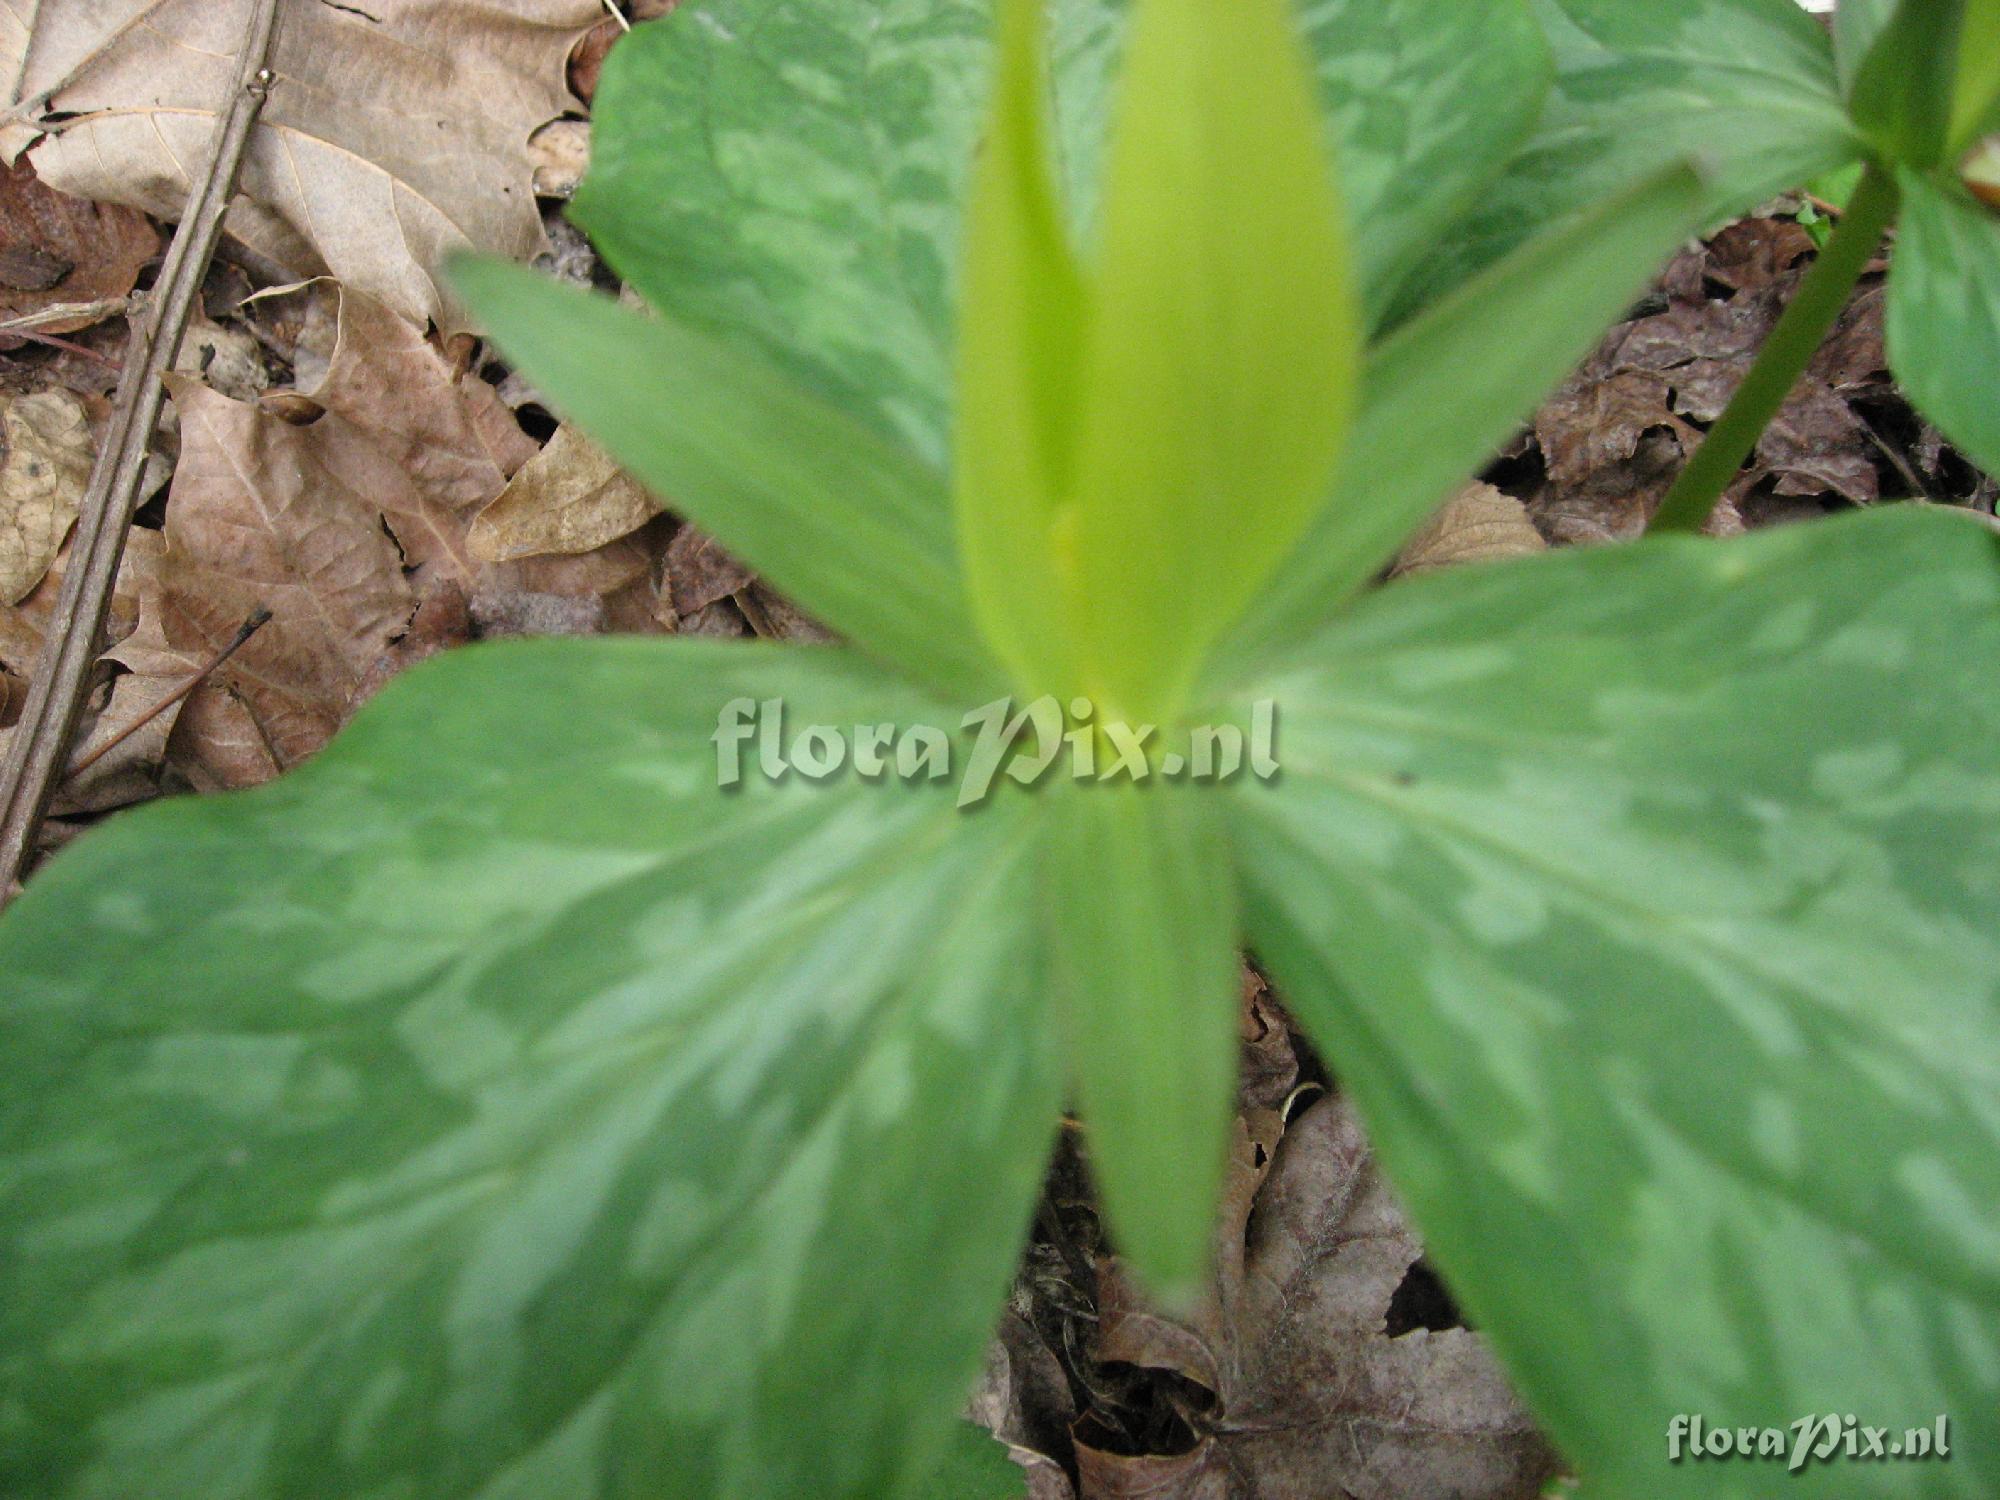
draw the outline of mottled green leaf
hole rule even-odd
[[[1491,452],[1581,357],[1669,251],[1696,223],[1702,184],[1692,169],[1676,165],[1658,172],[1523,248],[1391,335],[1370,353],[1356,429],[1332,496],[1225,649],[1214,674],[1219,681],[1250,659],[1313,628],[1387,562],[1401,543]]]
[[[1153,1291],[1169,1302],[1184,1302],[1206,1285],[1213,1225],[1227,1154],[1237,1069],[1237,915],[1234,880],[1214,789],[1119,780],[1064,790],[1046,822],[1041,876],[1059,982],[1059,1005],[1083,1107],[1090,1160],[1117,1247]]]
[[[1970,199],[1941,189],[1924,177],[1902,173],[1903,207],[1888,296],[1886,331],[1890,360],[1899,384],[1918,407],[1957,446],[1990,474],[2000,475],[2000,406],[1994,395],[2000,379],[2000,216]]]
[[[596,101],[592,169],[573,211],[616,267],[654,304],[693,324],[752,341],[816,389],[942,464],[948,453],[952,391],[954,287],[967,182],[992,77],[991,0],[897,0],[859,9],[843,0],[688,0],[669,19],[638,28],[610,57]],[[1378,307],[1533,125],[1548,72],[1544,45],[1521,0],[1302,0],[1297,13],[1312,51],[1371,303]],[[1056,132],[1066,195],[1080,231],[1092,223],[1109,96],[1126,7],[1118,0],[1050,0],[1049,27]]]
[[[717,790],[716,713],[728,699],[783,697],[794,724],[923,719],[935,709],[845,652],[603,640],[473,649],[399,679],[314,763],[251,795],[171,801],[122,818],[51,863],[0,923],[6,1003],[0,1099],[0,1492],[25,1499],[259,1500],[880,1497],[910,1493],[938,1462],[1016,1257],[1058,1101],[1022,798],[959,815],[945,786],[759,780]]]
[[[1282,777],[1241,788],[1234,824],[1252,942],[1367,1118],[1376,1145],[1447,1276],[1589,1488],[1617,1496],[1990,1495],[2000,1491],[2000,1234],[2000,782],[2000,543],[1968,518],[1910,507],[1717,543],[1677,539],[1436,574],[1374,594],[1262,687],[1280,703]],[[1697,1412],[1712,1426],[1778,1426],[1828,1411],[1901,1432],[1949,1415],[1949,1462],[1834,1461],[1796,1480],[1769,1459],[1667,1463],[1670,1418]]]
[[[1816,19],[1789,0],[1535,0],[1557,59],[1556,81],[1537,131],[1414,289],[1430,296],[1497,258],[1530,235],[1668,161],[1698,156],[1709,179],[1704,218],[1721,220],[1852,159],[1861,148],[1843,108],[1829,42]]]
[[[451,267],[452,282],[514,360],[564,413],[609,450],[634,476],[834,628],[914,677],[961,696],[984,697],[1004,679],[970,620],[942,474],[802,387],[753,352],[568,286],[526,268],[488,260],[459,259]]]

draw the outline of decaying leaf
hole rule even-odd
[[[391,675],[425,656],[478,635],[657,632],[672,625],[658,615],[657,567],[668,531],[647,525],[657,508],[573,434],[538,451],[488,382],[374,299],[323,280],[261,297],[250,309],[293,353],[300,387],[243,403],[187,381],[175,387],[183,423],[183,456],[166,512],[171,547],[160,574],[162,631],[170,648],[203,660],[261,602],[274,616],[253,642],[188,698],[172,743],[175,768],[197,787],[248,785],[269,778],[309,754]],[[575,540],[576,553],[486,560],[472,541],[473,526],[496,515],[502,494],[515,495],[524,524],[551,530],[533,495],[571,501],[598,533]],[[220,540],[232,527],[260,545],[228,547]],[[630,519],[604,521],[620,505]]]
[[[94,448],[83,406],[74,396],[62,391],[45,391],[9,397],[0,394],[0,437],[4,437],[5,451],[0,460],[0,604],[15,605],[25,598],[44,577],[73,525],[93,465]]]
[[[1399,1310],[1423,1247],[1376,1170],[1359,1124],[1344,1100],[1332,1096],[1311,1104],[1286,1127],[1275,1112],[1249,1110],[1240,1123],[1221,1232],[1215,1298],[1188,1319],[1172,1319],[1146,1307],[1113,1263],[1102,1274],[1097,1359],[1176,1376],[1188,1391],[1208,1394],[1183,1402],[1183,1415],[1197,1439],[1184,1453],[1135,1457],[1078,1450],[1081,1471],[1105,1475],[1096,1491],[1087,1478],[1083,1496],[1144,1494],[1156,1500],[1289,1500],[1304,1496],[1351,1496],[1358,1500],[1529,1500],[1555,1471],[1555,1460],[1479,1337],[1461,1326],[1429,1327]]]
[[[755,575],[721,548],[719,544],[692,526],[684,526],[673,538],[666,555],[667,582],[672,608],[685,619],[747,588]]]
[[[166,544],[158,531],[135,526],[128,535],[107,624],[107,636],[114,643],[103,659],[125,668],[122,674],[95,682],[84,704],[71,759],[74,765],[98,750],[164,700],[193,668],[193,661],[165,647],[156,630],[148,634],[145,601],[157,597],[157,573]],[[85,773],[67,778],[58,788],[50,810],[55,817],[101,812],[155,795],[164,766],[166,744],[178,709],[170,707],[102,756]],[[0,606],[0,674],[22,693],[33,674],[52,622],[69,551],[66,546],[40,585],[18,606]],[[14,730],[0,728],[0,755]]]
[[[54,191],[40,181],[31,162],[18,160],[0,170],[0,322],[33,317],[36,332],[58,334],[77,330],[104,316],[133,289],[140,270],[159,249],[159,236],[145,215],[115,204],[97,203]],[[0,348],[19,347],[21,338],[0,333]],[[76,309],[60,316],[36,317],[61,308]],[[0,37],[0,55],[4,55],[4,37]]]
[[[1748,370],[1806,269],[1814,247],[1808,234],[1791,219],[1752,218],[1732,225],[1676,258],[1659,284],[1662,305],[1614,328],[1593,354],[1536,415],[1532,429],[1547,481],[1528,501],[1529,514],[1543,534],[1557,542],[1594,542],[1635,537]],[[1814,513],[1828,505],[1867,504],[1879,497],[1882,445],[1854,404],[1888,391],[1879,285],[1856,298],[1756,446],[1753,460],[1731,486],[1708,529],[1719,533],[1742,529],[1744,508],[1781,511],[1806,496]]]
[[[597,445],[565,423],[542,449],[519,469],[498,497],[471,524],[467,540],[473,556],[490,563],[551,554],[571,555],[587,552],[636,530],[662,508]]]
[[[260,750],[280,769],[316,751],[346,719],[364,675],[410,620],[417,599],[372,495],[354,489],[327,464],[307,430],[292,427],[180,376],[169,383],[181,422],[181,453],[166,511],[167,554],[161,569],[161,620],[165,638],[175,650],[202,657],[220,649],[256,609],[269,608],[273,619],[231,660],[225,675],[200,689],[189,713],[204,723],[223,714],[217,700],[236,693],[256,732],[238,728],[228,739]],[[240,760],[217,768],[224,785],[250,781]]]
[[[165,648],[200,661],[227,640],[258,605],[272,610],[272,622],[184,705],[174,741],[176,766],[199,788],[261,782],[314,751],[386,675],[382,664],[422,654],[418,644],[400,652],[424,601],[445,590],[458,602],[425,615],[420,644],[434,650],[454,618],[466,638],[465,598],[483,568],[465,549],[466,521],[535,450],[485,383],[458,369],[411,325],[365,295],[320,281],[292,290],[285,304],[306,389],[295,393],[319,414],[303,426],[183,377],[173,387],[182,427],[182,455],[166,511],[169,551],[158,573],[157,627]]]
[[[1062,1366],[1025,1318],[1011,1310],[1004,1314],[989,1348],[985,1370],[966,1407],[965,1418],[987,1429],[1007,1447],[1010,1458],[1025,1471],[1028,1500],[1076,1500],[1064,1465],[1053,1455],[1069,1451],[1067,1428],[1074,1415],[1074,1405]]]
[[[1521,501],[1487,484],[1475,483],[1460,491],[1408,540],[1392,569],[1392,576],[1409,576],[1448,566],[1527,555],[1545,550],[1547,544],[1531,522]]]
[[[329,273],[418,323],[434,319],[450,333],[464,326],[463,313],[435,274],[444,252],[468,244],[520,260],[546,248],[533,193],[528,141],[534,130],[574,105],[563,76],[571,48],[604,14],[598,0],[510,0],[509,4],[438,5],[430,0],[370,0],[365,6],[282,0],[272,65],[276,78],[246,159],[228,226],[236,238],[300,277]],[[249,11],[247,0],[38,0],[29,33],[17,6],[8,23],[18,65],[13,108],[0,142],[9,160],[42,129],[51,133],[32,153],[44,181],[63,191],[175,219],[190,191],[186,164],[200,161],[218,108],[229,94]]]

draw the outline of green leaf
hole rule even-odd
[[[689,324],[751,342],[815,390],[943,466],[949,449],[954,358],[953,310],[968,177],[993,75],[992,0],[907,0],[859,12],[844,0],[688,0],[669,19],[639,27],[611,55],[594,105],[593,164],[573,212],[614,265],[650,302]],[[1533,124],[1547,80],[1546,50],[1522,0],[1304,0],[1297,13],[1316,60],[1327,133],[1335,146],[1371,306],[1379,307],[1444,226],[1465,209]],[[1079,231],[1095,220],[1096,181],[1125,8],[1118,0],[1050,0],[1050,62],[1064,197]]]
[[[984,1428],[963,1420],[955,1425],[945,1460],[919,1492],[927,1500],[1029,1500],[1025,1472],[1008,1458],[1006,1447]]]
[[[1892,369],[1909,398],[1952,442],[1990,474],[2000,476],[2000,411],[1993,398],[1996,372],[2000,372],[2000,216],[1967,199],[1941,190],[1927,179],[1906,171],[1900,176],[1904,202],[1888,295],[1886,334]]]
[[[1967,1495],[2000,1493],[2000,1242],[1990,1209],[2000,1198],[2000,597],[1996,539],[1967,517],[1901,507],[1722,543],[1674,540],[1438,574],[1380,590],[1262,687],[1281,705],[1281,778],[1241,788],[1234,824],[1252,942],[1366,1118],[1376,1145],[1445,1273],[1585,1482],[1606,1496]],[[1901,1432],[1950,1416],[1949,1463],[1830,1462],[1796,1481],[1772,1461],[1666,1462],[1673,1415],[1698,1412],[1711,1427],[1773,1426],[1829,1411]]]
[[[1258,656],[1309,631],[1383,566],[1411,533],[1574,365],[1697,219],[1702,185],[1690,168],[1675,165],[1654,174],[1523,248],[1376,346],[1364,375],[1362,408],[1333,497],[1227,645],[1212,677],[1221,682]]]
[[[1885,26],[1880,29],[1854,76],[1848,97],[1852,118],[1890,163],[1929,168],[1943,155],[1953,108],[1953,82],[1958,70],[1959,35],[1967,0],[1902,0]]]
[[[1053,539],[1089,693],[1127,710],[1171,716],[1213,641],[1240,613],[1322,504],[1348,427],[1362,345],[1342,212],[1318,133],[1309,74],[1284,0],[1140,0],[1121,79],[1092,284],[1074,487],[1053,519]]]
[[[960,816],[945,786],[755,779],[718,791],[717,710],[735,697],[784,698],[792,724],[930,720],[934,706],[845,652],[596,639],[456,651],[394,683],[314,762],[257,793],[161,803],[120,819],[52,862],[0,922],[7,1001],[0,1098],[0,1490],[11,1496],[229,1500],[395,1495],[447,1500],[879,1497],[911,1493],[938,1462],[1020,1246],[1059,1100],[1022,798]]]
[[[497,260],[457,259],[449,268],[453,283],[513,359],[562,411],[610,451],[635,477],[818,616],[870,652],[953,695],[976,701],[1003,680],[970,620],[952,531],[945,479],[921,460],[797,385],[753,353]]]
[[[1952,109],[1948,149],[1955,153],[1986,131],[2000,125],[2000,0],[1963,0],[1963,25],[1952,92]]]
[[[1854,78],[1877,37],[1893,16],[1898,0],[1841,0],[1835,11],[1832,31],[1839,81],[1844,95],[1852,86]]]
[[[1709,186],[1702,218],[1716,222],[1856,158],[1862,148],[1845,114],[1828,40],[1816,19],[1788,0],[1535,0],[1557,58],[1555,88],[1536,132],[1410,294],[1433,297],[1544,228],[1667,162],[1694,157],[1702,162]]]
[[[1078,690],[1068,582],[1059,572],[1051,538],[1055,515],[1073,485],[1086,292],[1051,178],[1042,69],[1041,0],[1003,0],[1000,74],[988,132],[971,192],[963,281],[958,383],[962,398],[952,466],[960,547],[975,614],[996,651],[1030,692],[1058,686],[1066,693]]]
[[[1237,917],[1234,880],[1216,798],[1210,789],[1121,780],[1065,789],[1047,822],[1041,876],[1059,980],[1059,1004],[1083,1106],[1090,1160],[1116,1246],[1157,1297],[1185,1304],[1207,1284],[1212,1236],[1233,1113],[1237,1067]]]

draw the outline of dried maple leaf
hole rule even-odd
[[[509,4],[376,0],[357,7],[282,0],[272,64],[276,79],[247,154],[228,227],[238,239],[297,277],[329,273],[416,321],[435,320],[449,333],[465,326],[463,312],[434,274],[445,251],[468,244],[520,260],[547,248],[532,191],[528,137],[574,104],[563,75],[571,47],[604,16],[599,0],[509,0]],[[200,161],[219,105],[229,96],[249,0],[38,0],[30,30],[17,10],[0,32],[17,59],[14,104],[0,142],[9,160],[42,129],[52,133],[32,153],[44,181],[64,191],[174,219],[191,186],[185,164]]]
[[[283,769],[317,750],[347,718],[366,673],[408,623],[418,601],[372,496],[353,489],[328,467],[308,434],[180,376],[169,380],[181,424],[181,452],[166,510],[167,555],[160,570],[158,607],[165,639],[174,650],[202,659],[221,648],[255,609],[268,607],[273,619],[191,699],[188,712],[201,725],[235,718],[222,703],[235,694],[251,724],[236,724],[221,738],[247,754],[210,762],[220,784],[237,785],[260,779],[267,766]]]
[[[1159,1500],[1277,1500],[1338,1495],[1363,1500],[1524,1500],[1538,1494],[1557,1464],[1478,1335],[1462,1327],[1391,1329],[1390,1311],[1423,1248],[1377,1171],[1360,1125],[1343,1099],[1313,1103],[1286,1128],[1275,1111],[1247,1111],[1239,1127],[1219,1244],[1215,1297],[1187,1320],[1169,1318],[1144,1306],[1114,1264],[1103,1274],[1097,1359],[1173,1374],[1214,1399],[1183,1402],[1183,1415],[1197,1438],[1182,1454],[1130,1456],[1079,1450],[1085,1499],[1141,1493]]]

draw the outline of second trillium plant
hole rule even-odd
[[[959,315],[938,389],[925,341],[839,319],[843,288],[796,275],[797,233],[658,245],[636,230],[665,200],[619,182],[663,169],[646,102],[707,92],[704,150],[793,158],[730,119],[727,79],[780,79],[816,100],[847,0],[694,0],[613,54],[590,221],[658,318],[495,264],[463,264],[456,279],[530,377],[643,479],[852,642],[821,651],[686,640],[533,642],[454,653],[397,681],[316,762],[254,794],[157,804],[57,857],[0,923],[6,1089],[0,1096],[0,1490],[30,1496],[866,1499],[920,1493],[943,1448],[1015,1264],[1062,1104],[1078,1099],[1112,1237],[1160,1298],[1201,1289],[1234,1089],[1236,951],[1248,941],[1357,1104],[1445,1274],[1583,1480],[1604,1495],[1763,1494],[1771,1472],[1662,1462],[1675,1415],[1761,1428],[1840,1410],[1900,1431],[1952,1414],[1954,1459],[1917,1477],[1965,1495],[2000,1487],[2000,1257],[1987,1210],[2000,1196],[2000,574],[1990,533],[1915,507],[1718,543],[1671,538],[1368,586],[1395,548],[1573,362],[1701,213],[1702,185],[1681,165],[1642,175],[1368,344],[1422,212],[1369,152],[1448,138],[1444,173],[1534,112],[1501,100],[1447,127],[1464,81],[1414,68],[1379,110],[1343,94],[1353,189],[1337,192],[1320,93],[1379,54],[1424,58],[1433,21],[1503,49],[1516,6],[1314,3],[1309,54],[1285,0],[1134,0],[1093,203],[1089,112],[1045,73],[1042,0],[1002,0],[984,141],[970,177],[829,175],[824,201],[884,211],[948,182]],[[717,716],[732,700],[779,701],[798,725],[940,724],[1003,698],[1065,704],[1064,733],[1148,724],[1147,766],[1276,704],[1281,769],[1271,778],[1004,777],[976,809],[930,777],[715,778]],[[966,36],[912,48],[890,97],[939,110]],[[775,286],[816,312],[779,356],[756,309]],[[1115,7],[1058,0],[1065,37],[1112,35]],[[1847,1467],[1842,1492],[1892,1492],[1912,1470]],[[951,411],[948,465],[921,437]],[[803,336],[840,328],[838,359]]]

